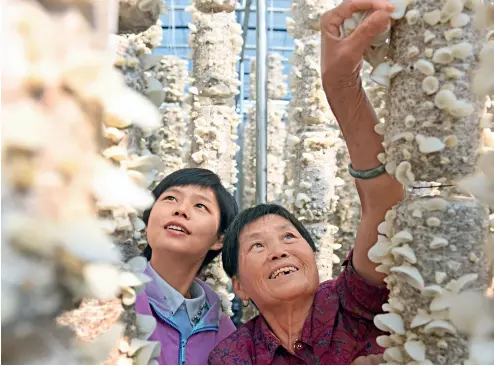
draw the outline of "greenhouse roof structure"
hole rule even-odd
[[[188,40],[189,30],[188,25],[191,21],[191,13],[184,10],[190,5],[190,0],[166,0],[165,5],[167,11],[161,17],[163,32],[162,45],[154,50],[154,54],[173,55],[187,59],[191,50],[188,44]],[[293,54],[293,37],[287,32],[286,25],[286,18],[291,5],[292,0],[266,0],[267,9],[266,14],[267,42],[268,52],[276,52],[282,55],[284,66],[284,72],[287,76],[290,68],[288,58]],[[236,13],[239,24],[243,24],[244,16],[248,17],[248,28],[246,34],[244,34],[245,47],[244,58],[245,62],[244,67],[244,91],[243,89],[244,100],[249,101],[251,95],[250,90],[250,60],[256,57],[256,1],[243,0],[244,2],[251,3],[248,11],[241,3],[237,7]],[[290,97],[289,93],[284,99],[288,101]],[[189,61],[189,70],[191,65]]]

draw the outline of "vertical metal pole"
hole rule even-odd
[[[266,7],[265,0],[256,0],[256,6],[257,10],[256,17],[256,112],[256,200],[257,204],[263,203],[267,203],[267,41],[266,18]]]
[[[242,202],[243,202],[244,192],[244,173],[243,169],[244,151],[244,103],[245,93],[244,86],[245,78],[244,71],[245,65],[244,58],[240,60],[239,68],[240,80],[241,84],[240,88],[240,92],[238,96],[238,113],[240,117],[240,123],[237,130],[239,150],[236,157],[238,172],[238,180],[236,193],[235,197],[238,204],[241,210],[244,209]]]
[[[238,179],[237,188],[235,192],[235,198],[241,210],[243,209],[244,183],[243,161],[244,157],[244,110],[245,88],[244,90],[245,78],[244,72],[245,66],[244,47],[246,43],[248,28],[248,21],[250,10],[251,0],[242,0],[242,6],[248,9],[243,13],[237,13],[237,22],[243,22],[243,32],[242,36],[244,40],[239,63],[240,92],[237,96],[236,103],[237,101],[237,111],[240,117],[240,123],[237,130],[239,150],[236,156],[236,160],[238,172]]]

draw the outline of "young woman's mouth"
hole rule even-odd
[[[165,230],[171,234],[176,235],[190,235],[190,233],[187,228],[183,224],[176,222],[169,222],[164,226]]]

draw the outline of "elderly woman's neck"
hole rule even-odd
[[[266,321],[274,334],[280,341],[285,348],[291,352],[294,352],[293,348],[294,342],[300,338],[305,321],[310,312],[313,302],[313,297],[308,297],[306,298],[301,298],[294,301],[286,302],[270,309],[261,312]]]
[[[202,262],[192,263],[184,261],[183,256],[177,257],[172,254],[168,253],[165,255],[161,255],[157,253],[153,252],[150,262],[151,266],[158,274],[166,282],[185,297],[187,297],[188,292],[196,276],[198,270]]]

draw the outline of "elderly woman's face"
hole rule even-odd
[[[237,295],[245,299],[252,299],[259,308],[265,305],[273,305],[282,301],[293,300],[300,296],[313,295],[319,283],[319,278],[314,253],[308,243],[288,220],[277,215],[266,215],[245,226],[239,236],[239,259],[238,278],[233,280]]]

